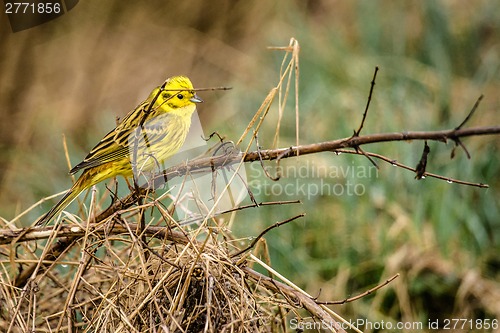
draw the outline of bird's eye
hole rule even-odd
[[[177,97],[178,99],[182,99],[185,97],[181,94],[178,94]]]

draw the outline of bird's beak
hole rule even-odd
[[[202,103],[203,101],[198,95],[194,94],[194,95],[190,100],[191,102],[198,103]]]

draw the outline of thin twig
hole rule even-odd
[[[455,126],[455,130],[458,130],[462,128],[462,126],[466,124],[472,116],[478,107],[484,96],[482,93],[476,101],[469,113],[466,117],[462,122],[461,124],[456,127]]]
[[[202,88],[198,88],[190,89],[193,91],[213,91],[218,90],[223,91],[232,90],[232,87],[226,87],[223,86],[219,87],[214,87]],[[182,90],[180,89],[175,89],[178,90]]]
[[[369,93],[367,102],[360,125],[357,131],[355,131],[353,136],[355,137],[359,136],[360,133],[364,125],[367,115],[371,101],[373,92],[374,90],[375,82],[376,78],[379,68],[377,65],[375,68],[374,74],[372,79]]]
[[[378,169],[379,169],[379,167],[375,161],[371,158],[371,156],[358,146],[354,147],[354,149],[362,155],[366,157],[370,162],[370,163]]]
[[[262,157],[260,153],[261,149],[261,146],[259,145],[257,132],[254,132],[254,136],[260,163],[262,169],[267,177],[273,181],[278,181],[281,177],[281,175],[279,171],[279,168],[277,168],[277,175],[274,177],[270,174],[264,165]],[[277,159],[277,160],[279,164],[279,159]]]
[[[339,301],[319,301],[315,300],[316,304],[329,305],[339,305],[355,301],[368,295],[380,289],[388,284],[401,275],[398,273],[385,281],[382,283],[356,296]]]
[[[474,113],[477,109],[479,105],[479,104],[483,98],[483,95],[480,95],[479,97],[466,117],[462,122],[461,124],[456,127],[455,126],[455,130],[458,130],[469,121]],[[451,159],[453,159],[455,155],[455,148],[459,146],[463,149],[466,154],[466,155],[469,160],[471,156],[465,145],[464,145],[458,137],[452,137],[455,143],[455,147],[452,149],[451,154]]]
[[[288,200],[286,201],[279,201],[265,202],[261,202],[256,204],[254,203],[247,205],[235,207],[224,211],[220,213],[220,215],[228,213],[235,211],[243,210],[248,208],[266,206],[276,205],[297,204],[302,202],[299,200]]]
[[[246,252],[255,246],[256,243],[268,232],[273,229],[297,219],[305,216],[305,213],[303,213],[283,221],[277,222],[263,230],[250,244],[250,245],[243,249],[231,255],[231,258],[237,257],[241,254]]]
[[[476,183],[464,181],[456,179],[427,172],[422,175],[422,178],[430,177],[446,181],[449,183],[454,183],[462,185],[477,187],[482,188],[489,188],[489,185],[481,183]],[[416,173],[416,169],[413,168],[398,162],[398,161],[379,154],[373,153],[366,153],[371,156],[384,161],[394,166],[399,167]],[[336,152],[350,154],[355,154],[359,155],[360,153],[351,150],[340,149]]]

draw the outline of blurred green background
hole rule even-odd
[[[62,135],[67,139],[72,164],[77,164],[104,134],[114,127],[116,116],[123,116],[168,76],[187,74],[197,87],[232,86],[234,90],[201,93],[205,103],[198,108],[205,133],[218,132],[236,141],[268,92],[277,83],[283,52],[266,50],[267,46],[287,46],[292,36],[300,42],[300,143],[312,143],[350,136],[361,120],[375,66],[380,68],[372,104],[363,133],[449,129],[460,124],[480,94],[486,95],[468,126],[500,125],[500,2],[494,1],[155,1],[128,3],[115,1],[83,1],[61,18],[14,34],[4,13],[0,26],[0,217],[9,220],[44,197],[68,189],[71,183],[64,154]],[[301,199],[302,205],[265,207],[239,212],[233,227],[237,237],[252,237],[273,223],[306,212],[306,218],[272,231],[266,236],[273,267],[320,300],[339,300],[359,294],[399,272],[402,276],[383,289],[356,302],[332,308],[349,320],[421,322],[425,329],[429,319],[495,319],[500,317],[500,164],[498,135],[464,139],[473,159],[468,160],[461,149],[450,161],[451,144],[431,142],[428,171],[467,181],[489,183],[487,190],[430,179],[416,181],[413,174],[382,163],[376,172],[366,158],[325,153],[282,161],[286,176],[277,183],[265,178],[257,165],[247,166],[247,175],[258,201]],[[366,146],[364,150],[379,153],[411,166],[417,165],[423,146],[423,142],[399,142]],[[281,147],[295,144],[295,119],[291,103],[282,122]],[[271,147],[278,110],[273,108],[259,141],[264,148]],[[37,206],[22,222],[27,225],[49,208],[52,202]],[[305,167],[305,174],[294,176],[293,172]],[[358,193],[348,193],[349,187],[357,186]],[[389,331],[359,327],[365,331]]]

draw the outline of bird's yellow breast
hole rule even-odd
[[[153,170],[160,170],[164,168],[163,163],[170,157],[177,153],[184,143],[191,123],[191,117],[180,116],[173,112],[159,115],[155,118],[151,119],[131,133],[128,144],[130,161],[133,172],[140,173],[135,176],[139,176],[145,172],[149,172]]]

